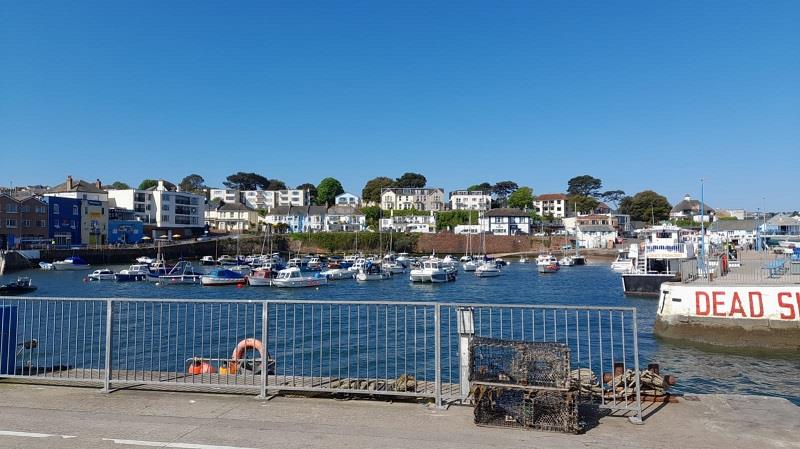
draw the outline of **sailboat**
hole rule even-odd
[[[479,264],[475,259],[472,249],[472,241],[471,214],[470,212],[469,219],[469,226],[467,236],[465,254],[461,259],[462,267],[465,272],[475,272]]]
[[[502,274],[499,267],[497,262],[490,260],[484,255],[484,258],[475,269],[475,273],[477,277],[494,277],[498,276]],[[481,247],[483,254],[486,254],[485,233],[481,233]]]
[[[357,281],[376,281],[390,279],[393,275],[389,272],[384,271],[382,260],[380,260],[380,256],[376,256],[375,261],[365,259],[364,263],[360,264],[355,277]],[[382,240],[383,230],[380,224],[380,219],[379,222],[379,252],[383,252]]]

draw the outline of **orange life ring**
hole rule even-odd
[[[248,349],[256,349],[263,358],[267,353],[263,344],[260,340],[252,338],[246,338],[238,343],[234,349],[231,356],[231,362],[228,366],[228,373],[233,374],[237,373],[239,359],[243,358]]]

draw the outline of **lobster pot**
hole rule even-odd
[[[523,386],[531,386],[553,388],[566,390],[570,388],[570,350],[566,344],[554,342],[522,342],[479,337],[474,337],[470,343],[470,381],[479,383],[484,382]]]
[[[524,389],[509,387],[483,386],[478,389],[474,411],[474,421],[476,425],[495,427],[520,428],[567,433],[578,433],[580,429],[578,421],[578,408],[575,391],[567,391]]]

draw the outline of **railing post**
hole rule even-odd
[[[266,301],[262,301],[262,325],[261,340],[264,346],[264,350],[261,354],[261,362],[260,393],[258,397],[260,399],[265,399],[267,391],[268,369],[269,360],[268,351],[269,346],[268,337],[269,311],[269,303]]]
[[[435,338],[435,402],[437,408],[442,408],[442,394],[441,365],[441,305],[436,303],[435,307],[434,320],[435,328],[434,332]]]
[[[112,356],[112,338],[113,332],[112,333],[113,314],[113,300],[109,299],[106,302],[106,324],[105,347],[105,360],[104,364],[105,368],[104,379],[104,385],[101,391],[103,393],[110,393],[111,384]]]
[[[635,411],[636,415],[629,418],[630,422],[634,424],[643,424],[642,415],[640,379],[640,374],[638,342],[638,332],[637,311],[634,307],[632,314],[633,321],[632,326],[633,335],[634,355],[635,381],[636,405],[636,409]]]

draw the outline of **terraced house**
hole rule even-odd
[[[0,193],[0,248],[4,249],[36,247],[48,243],[48,209],[47,204],[32,196],[22,199],[16,199],[4,193]]]
[[[381,197],[381,208],[385,210],[401,210],[414,209],[422,211],[441,211],[445,209],[445,204],[444,200],[445,196],[444,190],[440,188],[391,188],[383,191]]]

